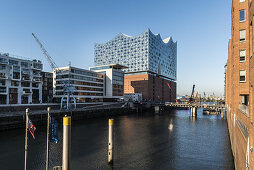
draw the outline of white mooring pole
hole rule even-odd
[[[27,139],[28,141],[27,137],[28,125],[28,114],[29,110],[27,107],[26,112],[26,121],[25,136],[25,159],[24,166],[24,170],[27,170],[27,154],[28,144]]]
[[[63,145],[62,162],[62,170],[70,170],[71,151],[71,117],[66,117],[68,116],[64,117],[63,118]]]
[[[108,144],[108,162],[109,164],[113,164],[113,129],[114,119],[109,119],[109,137],[108,141],[109,139]]]

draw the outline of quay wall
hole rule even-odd
[[[121,107],[124,105],[121,103],[117,103],[109,105],[95,104],[87,104],[84,108],[83,105],[76,109],[74,110],[62,110],[58,109],[57,110],[58,106],[55,106],[56,109],[52,109],[49,114],[61,122],[63,117],[66,115],[71,116],[73,121],[80,120],[88,119],[91,118],[108,117],[117,115],[121,115],[134,113],[146,111],[150,108],[145,105],[136,105],[133,107]],[[15,111],[6,112],[6,111],[0,111],[0,131],[3,131],[18,128],[24,128],[25,126],[25,109],[29,107],[29,117],[32,121],[35,126],[45,125],[47,122],[47,107],[43,106],[43,107],[36,106],[32,107],[23,106],[21,107],[13,108]],[[7,106],[6,109],[8,108]],[[0,109],[1,110],[1,106]]]
[[[73,111],[63,111],[55,112],[51,113],[51,117],[52,116],[61,122],[63,117],[66,115],[71,116],[73,121],[77,120],[81,120],[90,118],[107,117],[115,115],[119,115],[126,114],[131,112],[133,111],[125,108],[107,108],[105,109],[83,110]],[[24,128],[25,126],[25,115],[15,115],[17,116],[1,117],[0,118],[0,131],[3,131],[18,128]],[[47,112],[40,112],[42,113],[33,114],[29,115],[29,117],[32,121],[35,126],[45,125],[47,122]]]

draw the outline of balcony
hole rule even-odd
[[[41,78],[34,77],[33,80],[33,82],[41,82]]]
[[[22,77],[22,81],[31,81],[30,77]]]
[[[33,93],[28,89],[23,89],[23,95],[29,95]]]
[[[43,77],[39,74],[33,74],[34,77]]]
[[[8,79],[8,78],[4,73],[0,73],[0,79]]]
[[[22,71],[22,74],[25,75],[30,75],[30,71]]]
[[[6,87],[1,87],[0,90],[0,94],[6,94],[7,92]]]
[[[248,118],[249,116],[249,106],[241,104],[239,104],[239,111],[246,115]]]
[[[8,63],[7,59],[1,58],[0,60],[0,64],[2,64],[7,65]]]

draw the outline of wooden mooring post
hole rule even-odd
[[[197,107],[193,106],[191,106],[189,107],[190,117],[196,117],[197,115]]]
[[[154,107],[155,109],[155,113],[158,114],[160,113],[160,106],[156,106]]]
[[[113,164],[113,129],[114,119],[109,119],[109,130],[108,145],[108,164]]]
[[[220,109],[221,115],[221,119],[225,118],[224,117],[223,110],[222,106]]]

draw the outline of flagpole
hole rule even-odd
[[[26,122],[25,137],[25,157],[24,170],[27,170],[27,150],[28,146],[27,141],[27,137],[28,123],[28,113],[29,109],[27,107],[26,112]]]
[[[50,107],[47,108],[48,114],[47,129],[47,144],[46,148],[47,146],[46,150],[47,148],[46,153],[46,170],[48,170],[49,162],[49,131],[50,117]]]

